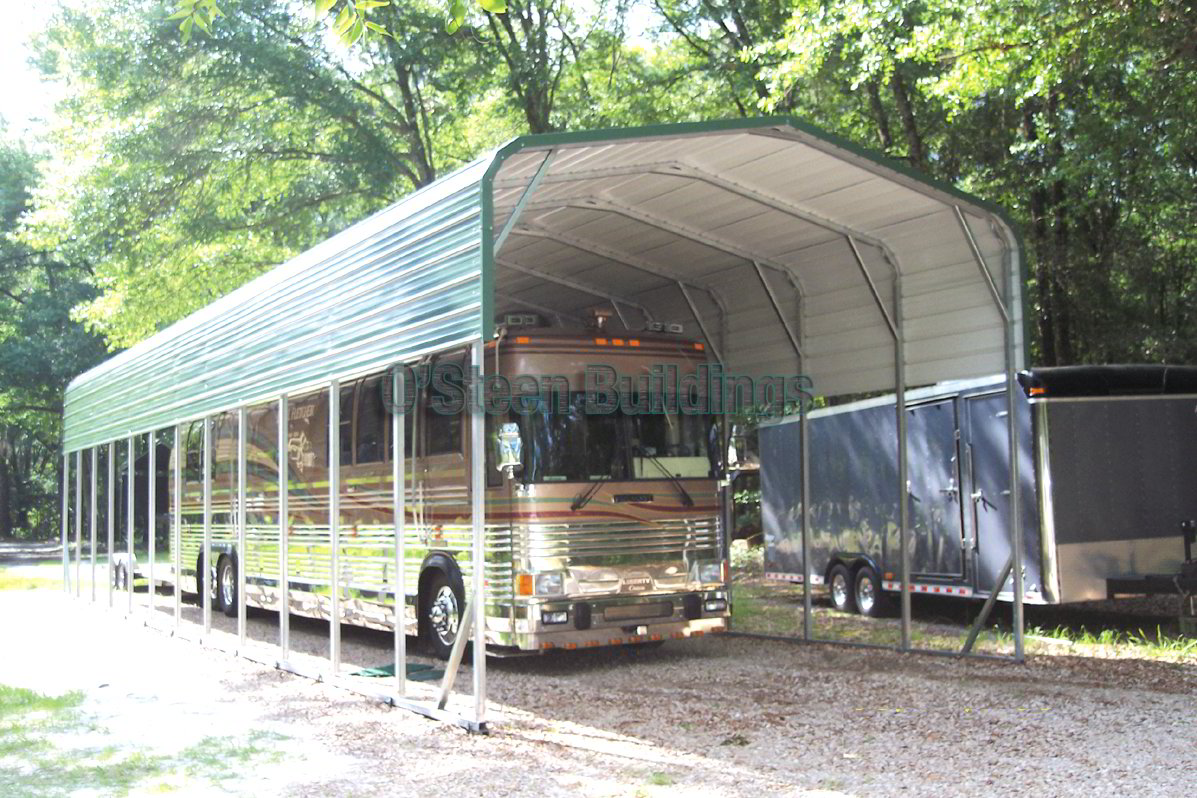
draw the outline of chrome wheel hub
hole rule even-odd
[[[838,574],[832,579],[831,590],[833,602],[838,609],[847,605],[848,589],[845,578],[840,574]]]
[[[235,595],[235,580],[234,567],[227,565],[221,569],[220,581],[221,595],[223,601],[226,606],[230,606],[234,603]]]
[[[873,607],[875,600],[875,586],[871,579],[865,578],[860,580],[857,592],[857,604],[862,613],[868,613]]]
[[[456,595],[450,586],[443,584],[433,598],[429,608],[429,622],[432,629],[442,644],[451,645],[456,637],[459,624],[459,609]]]

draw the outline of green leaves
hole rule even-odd
[[[464,24],[467,11],[467,6],[465,0],[450,0],[448,10],[448,17],[445,24],[445,29],[447,33],[452,34],[456,33]]]
[[[167,19],[182,19],[178,28],[182,31],[184,44],[189,42],[192,34],[193,28],[197,26],[206,33],[211,34],[211,22],[216,18],[226,16],[214,0],[178,0],[178,4],[174,12]]]

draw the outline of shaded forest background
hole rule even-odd
[[[35,46],[37,68],[65,97],[40,135],[20,141],[0,130],[0,537],[54,537],[58,523],[62,389],[70,378],[326,237],[517,134],[788,112],[1005,207],[1019,224],[1028,250],[1034,364],[1197,361],[1197,5],[1189,0],[590,0],[510,0],[503,15],[468,7],[462,28],[447,34],[445,4],[403,0],[369,12],[393,37],[370,34],[347,49],[305,1],[227,0],[209,30],[183,39],[166,0],[77,0],[49,15]]]

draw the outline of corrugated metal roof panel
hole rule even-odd
[[[803,368],[823,395],[891,389],[894,383],[894,344],[885,314],[902,327],[910,384],[991,374],[1003,365],[1005,330],[955,213],[963,212],[993,281],[1007,300],[1021,342],[1020,254],[1013,233],[996,213],[947,187],[937,186],[792,120],[744,120],[614,131],[525,137],[364,221],[74,381],[67,392],[66,447],[74,449],[383,366],[402,358],[490,333],[489,310],[519,309],[522,302],[574,314],[609,303],[606,295],[645,305],[657,320],[681,321],[694,336],[700,327],[677,283],[683,282],[728,370],[757,375],[794,371],[795,347],[777,313],[780,308],[806,355]],[[491,235],[497,235],[536,173],[542,176],[495,262]],[[877,297],[862,275],[846,236],[854,237]],[[754,260],[763,269],[774,296],[763,290]],[[644,314],[632,310],[628,323],[637,325]]]

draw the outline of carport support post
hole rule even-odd
[[[197,589],[201,591],[203,632],[205,636],[211,631],[212,598],[211,593],[212,569],[210,560],[212,525],[212,461],[211,418],[205,417],[202,422],[203,467],[202,514],[202,536],[201,551],[197,562],[201,563],[197,577]]]
[[[800,479],[801,503],[801,552],[803,567],[803,639],[808,642],[812,637],[812,595],[810,587],[811,575],[809,548],[809,535],[810,503],[809,492],[810,485],[809,474],[809,429],[808,408],[801,407],[800,434],[800,449],[801,475]]]
[[[156,431],[152,430],[148,433],[147,474],[147,493],[148,519],[147,526],[148,548],[148,561],[147,616],[151,624],[154,619],[156,590],[154,566],[155,567],[156,547]]]
[[[1015,358],[1015,322],[987,266],[961,208],[957,205],[953,210],[978,268],[985,279],[993,301],[1003,321],[1006,374],[1007,420],[1009,459],[1011,538],[1013,553],[1013,627],[1016,661],[1024,661],[1023,551],[1019,485],[1018,446]],[[1009,260],[1007,295],[1013,297],[1018,273]],[[1001,590],[1005,583],[995,585],[996,592]]]
[[[76,597],[81,597],[82,547],[82,496],[83,492],[82,477],[83,451],[78,449],[75,453],[75,578],[74,589]]]
[[[334,380],[329,383],[328,416],[328,474],[329,496],[329,522],[331,553],[330,561],[331,575],[331,602],[329,624],[330,666],[333,675],[339,674],[340,664],[340,542],[339,519],[340,511],[340,381]]]
[[[895,310],[896,322],[895,349],[897,448],[899,515],[900,576],[901,586],[900,604],[901,614],[901,650],[911,650],[911,593],[909,584],[910,570],[910,526],[908,488],[907,418],[905,388],[905,358],[904,337],[901,324],[901,304],[900,277],[895,266]]]
[[[108,444],[107,471],[107,555],[108,559],[107,570],[108,603],[110,610],[114,605],[114,567],[113,563],[115,542],[115,494],[116,490],[115,469],[116,444],[114,440]]]
[[[482,376],[484,372],[484,355],[482,338],[471,345],[471,364],[478,383],[473,396],[476,401],[466,411],[470,413],[471,433],[471,508],[473,543],[471,560],[473,589],[470,609],[474,614],[473,627],[473,688],[475,703],[475,721],[480,729],[485,721],[486,697],[486,635],[485,624],[486,608],[485,583],[485,420]]]
[[[237,474],[238,484],[236,521],[237,525],[237,551],[234,559],[237,584],[237,614],[238,644],[240,648],[244,648],[246,640],[246,612],[245,593],[246,579],[245,572],[248,560],[246,543],[247,535],[246,525],[247,517],[246,507],[247,493],[247,450],[248,412],[246,406],[241,406],[238,411],[238,429]]]
[[[135,501],[135,437],[130,435],[127,440],[128,455],[127,466],[127,559],[125,567],[125,587],[127,595],[127,615],[131,616],[133,611],[134,573]]]
[[[97,522],[97,485],[98,447],[93,446],[90,451],[91,466],[90,471],[90,500],[89,515],[90,549],[91,589],[91,601],[94,605],[96,599],[96,582],[97,560],[96,550]]]
[[[392,502],[395,548],[394,575],[393,579],[394,591],[394,667],[396,695],[401,698],[406,694],[406,601],[405,566],[406,562],[405,543],[405,450],[403,405],[405,388],[401,369],[395,366],[392,376],[392,400],[391,404],[392,434]]]
[[[182,449],[182,434],[180,425],[176,425],[173,430],[173,517],[172,540],[174,595],[174,620],[176,631],[181,621],[181,538],[182,514],[181,509],[182,487],[182,464],[185,454]]]
[[[63,459],[62,504],[61,508],[62,516],[62,531],[61,535],[63,574],[63,592],[70,592],[69,556],[68,539],[69,517],[69,453],[64,452]]]
[[[289,412],[287,395],[281,395],[278,401],[278,452],[277,456],[278,468],[278,525],[279,547],[279,641],[281,661],[286,662],[289,654],[289,543],[288,502],[289,462],[288,440]]]
[[[893,315],[887,310],[854,238],[848,234],[846,241],[879,311],[885,320],[894,343],[895,402],[897,433],[897,462],[898,478],[900,569],[901,587],[901,650],[909,650],[911,646],[911,608],[909,582],[909,516],[907,482],[908,463],[905,382],[905,353],[902,308],[901,274],[896,258],[884,248],[881,252],[892,269],[894,278],[893,291]]]

